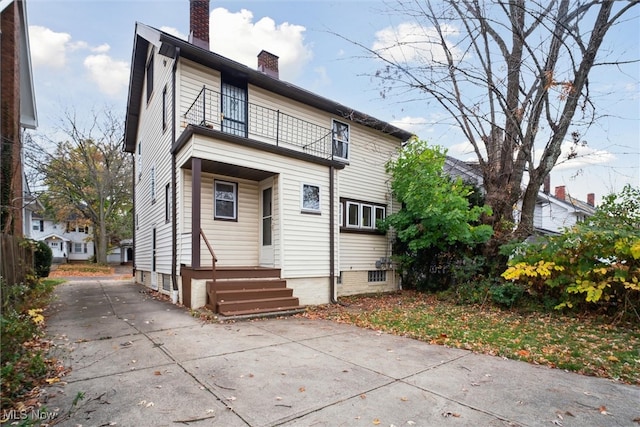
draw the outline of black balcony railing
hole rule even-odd
[[[206,127],[239,136],[257,140],[288,148],[297,149],[312,155],[328,159],[332,158],[332,132],[330,128],[326,128],[279,111],[249,102],[245,99],[228,95],[203,87],[198,96],[184,115],[187,124],[192,124]]]

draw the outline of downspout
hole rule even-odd
[[[330,302],[333,304],[337,304],[338,302],[335,296],[335,211],[334,200],[335,196],[334,181],[334,167],[332,164],[329,168],[329,194],[330,202],[329,200],[330,210],[329,216],[330,222],[329,232],[330,240],[330,273],[329,271],[330,279]]]
[[[133,193],[132,202],[133,215],[132,222],[131,227],[132,225],[132,260],[131,258],[132,266],[132,275],[135,283],[136,279],[136,240],[136,220],[137,216],[136,209],[136,199],[135,195],[136,191],[136,159],[133,152],[131,156],[133,165],[132,172],[132,189]],[[137,150],[137,145],[134,151]],[[69,253],[70,256],[70,250]]]
[[[176,153],[172,151],[176,141],[176,76],[178,60],[180,56],[180,47],[176,47],[175,58],[172,71],[172,121],[171,162],[171,167],[172,207],[172,271],[171,269],[172,287],[173,291],[178,291],[177,274],[177,204],[176,199],[177,195],[176,162]]]

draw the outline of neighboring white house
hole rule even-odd
[[[77,226],[72,222],[62,223],[46,218],[38,211],[31,211],[30,215],[27,221],[30,227],[28,237],[35,240],[43,241],[52,249],[53,259],[54,263],[73,261],[84,261],[88,260],[94,256],[94,245],[92,239],[92,231],[91,227]]]
[[[278,79],[278,57],[266,51],[259,52],[256,70],[209,51],[209,1],[192,0],[190,43],[143,24],[136,24],[125,129],[124,149],[134,155],[135,280],[162,292],[178,294],[181,303],[196,308],[208,302],[213,309],[225,313],[277,310],[302,305],[327,303],[342,295],[394,290],[399,286],[390,260],[391,237],[376,230],[375,222],[399,207],[392,200],[384,165],[412,135],[408,132]],[[258,276],[263,278],[264,286],[241,296],[236,288],[257,287]],[[214,272],[209,244],[217,259],[215,266],[216,280],[205,284]],[[263,302],[231,306],[232,298]],[[265,288],[281,282],[280,297]]]
[[[538,193],[534,214],[534,229],[536,234],[547,235],[559,234],[564,230],[586,219],[595,213],[595,195],[591,193],[587,195],[587,202],[581,201],[567,194],[564,186],[555,186],[555,195],[550,195],[550,178],[548,177],[543,186]],[[452,176],[461,177],[463,181],[477,185],[481,190],[483,186],[483,179],[477,164],[467,162],[447,156],[445,163],[445,170]],[[514,208],[514,219],[519,219],[519,213]]]

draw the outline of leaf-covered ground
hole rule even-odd
[[[340,298],[340,304],[311,307],[304,315],[311,318],[323,318],[408,337],[435,344],[443,345],[545,365],[589,375],[614,379],[640,386],[640,330],[637,325],[625,324],[611,324],[594,316],[571,317],[557,313],[526,313],[486,306],[459,305],[439,300],[435,296],[408,291],[399,293],[369,296],[347,297]]]
[[[62,264],[56,267],[49,275],[49,277],[87,277],[106,276],[114,274],[114,269],[109,266],[97,264],[79,263],[71,263],[67,264]]]

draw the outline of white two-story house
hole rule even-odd
[[[81,225],[75,221],[63,222],[58,222],[43,216],[39,210],[30,211],[30,217],[26,218],[25,224],[29,227],[28,236],[32,239],[45,242],[51,249],[54,263],[59,263],[77,261],[86,261],[90,259],[94,256],[94,246],[92,236],[92,227]]]
[[[392,201],[385,164],[412,134],[279,79],[278,56],[265,51],[259,52],[256,70],[209,51],[209,1],[191,0],[191,33],[189,42],[140,23],[136,24],[123,148],[134,155],[134,236],[136,281],[172,295],[191,308],[205,305],[222,314],[238,314],[280,310],[334,301],[341,295],[396,290],[398,283],[391,259],[391,237],[376,230],[376,222],[400,206]]]

